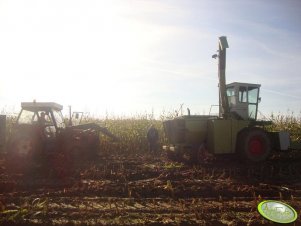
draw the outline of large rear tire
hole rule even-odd
[[[252,128],[244,131],[240,133],[237,139],[238,139],[237,151],[243,160],[250,162],[256,163],[261,162],[265,160],[270,156],[271,152],[271,142],[269,137],[267,133],[263,130],[259,128]]]
[[[41,146],[40,146],[38,141],[37,140],[32,134],[28,134],[24,133],[25,134],[17,134],[9,141],[7,153],[7,167],[10,171],[17,172],[25,173],[27,171],[31,168],[35,168],[34,167],[39,157],[39,153],[41,153]]]

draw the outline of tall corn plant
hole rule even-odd
[[[12,131],[13,126],[16,122],[17,118],[17,116],[13,115],[8,115],[6,118],[6,138],[7,140]]]
[[[97,119],[89,118],[86,122],[94,122],[104,126],[108,128],[113,134],[119,138],[119,141],[112,143],[108,137],[101,135],[101,152],[121,152],[132,153],[147,152],[148,147],[147,134],[148,129],[152,123],[158,131],[160,139],[158,145],[161,146],[164,142],[164,138],[163,125],[161,120],[157,120],[147,115],[139,115],[134,117],[128,118],[117,117],[113,118]]]
[[[289,113],[291,114],[285,115],[277,115],[271,114],[270,119],[271,120],[273,124],[267,128],[270,130],[273,131],[288,131],[290,134],[292,140],[295,141],[301,141],[301,116],[295,116],[293,112]]]

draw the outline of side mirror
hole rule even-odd
[[[261,101],[261,97],[258,97],[258,103],[262,102]]]

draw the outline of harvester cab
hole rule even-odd
[[[258,104],[260,100],[259,95],[260,85],[258,84],[243,83],[233,82],[235,83],[228,84],[226,87],[227,96],[229,105],[229,109],[233,116],[234,114],[236,118],[244,120],[257,120],[257,118]]]
[[[226,49],[229,48],[228,42],[226,36],[220,36],[219,39],[219,45],[218,54],[215,54],[211,57],[218,58],[218,66],[219,88],[219,116],[226,118],[232,118],[242,120],[257,120],[258,103],[260,99],[259,96],[260,85],[258,84],[242,83],[236,82],[226,85],[226,77],[225,73],[226,69]]]

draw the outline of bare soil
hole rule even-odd
[[[263,218],[257,211],[257,206],[260,201],[268,199],[280,200],[294,207],[299,216],[294,225],[301,225],[300,213],[301,209],[301,178],[300,171],[295,170],[293,174],[285,175],[285,171],[272,175],[276,169],[262,167],[252,168],[233,160],[218,161],[214,163],[194,166],[171,162],[163,153],[156,156],[145,153],[136,154],[114,153],[106,155],[101,155],[92,161],[84,162],[76,166],[71,175],[54,176],[53,170],[46,170],[42,167],[38,167],[24,174],[11,173],[7,171],[4,154],[0,159],[0,225],[159,225],[273,225],[275,224]]]

